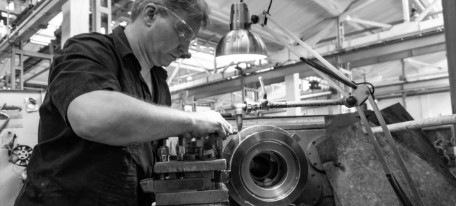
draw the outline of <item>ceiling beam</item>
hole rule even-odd
[[[438,52],[445,51],[445,41],[444,32],[434,34],[420,37],[418,36],[414,38],[395,42],[395,41],[388,43],[380,43],[376,45],[369,46],[347,52],[343,52],[325,57],[336,64],[344,64],[349,62],[351,68],[355,68],[363,66],[376,64],[391,61]]]
[[[24,87],[37,88],[43,89],[47,89],[48,85],[47,84],[31,83],[26,83],[25,82]]]
[[[25,82],[23,83],[26,83],[31,80],[38,76],[39,76],[44,73],[50,69],[50,67],[46,67],[48,68],[45,68],[42,70],[34,74],[30,77],[29,77],[23,81]]]
[[[10,42],[6,41],[0,42],[0,60],[5,58],[5,57],[9,56],[10,47],[10,43],[13,42],[16,44],[23,40],[30,39],[30,37],[34,35],[39,29],[44,22],[48,22],[58,14],[61,10],[62,5],[67,1],[65,0],[42,0],[38,7],[34,9],[30,15],[29,15],[10,33],[9,38]]]
[[[182,91],[177,91],[172,93],[172,100],[180,99],[184,96],[194,96],[195,99],[199,99],[228,93],[241,90],[241,79],[239,78],[228,80],[224,80],[217,82],[202,85],[198,86]],[[284,76],[296,73],[300,73],[305,76],[310,76],[317,75],[309,66],[302,64],[296,64],[288,66],[280,67],[268,72],[259,73],[250,75],[244,77],[245,84],[253,84],[258,83],[258,78],[260,75],[263,79],[265,84],[271,84],[281,82],[284,80]]]
[[[344,8],[341,8],[340,3],[339,4],[337,0],[313,0],[313,2],[320,6],[323,9],[329,14],[333,16],[338,16],[342,13]]]
[[[351,15],[356,12],[364,8],[375,1],[376,0],[358,0],[348,8],[348,10],[341,14],[339,17],[340,18],[344,20],[349,15]]]
[[[443,51],[445,51],[445,38],[443,32],[435,34],[407,39],[405,40],[388,42],[349,51],[339,53],[324,57],[333,64],[341,64],[350,63],[350,67],[353,68],[406,58],[416,56]],[[237,75],[236,77],[231,77],[231,80],[217,80],[202,82],[198,85],[185,87],[176,87],[180,89],[171,88],[173,101],[182,97],[181,93],[188,91],[189,96],[195,95],[197,99],[231,92],[240,90],[241,86],[240,80]],[[272,79],[283,79],[284,76],[295,73],[299,73],[307,75],[316,75],[305,63],[297,63],[297,64],[281,67],[277,67],[273,70],[257,74],[253,74],[245,77],[246,83],[252,83],[257,82],[258,77],[262,76],[265,81]]]

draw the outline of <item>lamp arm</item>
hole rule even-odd
[[[299,51],[288,44],[287,41],[282,38],[276,31],[272,30],[269,26],[265,25],[262,25],[263,28],[267,31],[285,46],[292,52],[296,55],[299,56],[306,56],[300,51]],[[347,92],[342,88],[334,81],[332,79],[322,72],[312,67],[316,73],[327,81],[328,83],[329,84],[339,92],[346,98],[347,98],[350,96],[348,92]]]
[[[327,67],[327,69],[338,75],[339,77],[344,79],[347,81],[352,81],[342,73],[335,67],[314,50],[303,41],[295,35],[290,31],[274,20],[268,12],[264,11],[263,13],[265,17],[266,19],[266,17],[273,23],[289,37],[293,39],[295,41],[307,51],[320,61]]]
[[[312,67],[334,78],[344,84],[354,89],[358,88],[357,87],[357,85],[352,81],[350,81],[344,78],[342,78],[338,75],[332,72],[316,62],[310,59],[304,58],[305,57],[300,57],[300,60]]]

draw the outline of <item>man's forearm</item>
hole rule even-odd
[[[145,142],[185,133],[190,131],[194,124],[192,116],[188,113],[181,111],[165,107],[150,104],[126,95],[117,92],[105,91],[94,91],[80,96],[73,100],[68,109],[68,119],[73,128],[78,135],[89,140],[112,145],[126,145],[134,143]]]

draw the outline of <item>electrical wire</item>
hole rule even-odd
[[[366,84],[364,85],[369,85],[368,87],[370,94],[371,96],[372,94],[372,98],[375,99],[374,92],[375,94],[375,87],[373,86],[374,85],[368,82],[361,82],[359,83],[354,83],[357,85]]]
[[[270,14],[270,10],[272,5],[272,0],[270,0],[270,3],[267,10],[267,14]],[[267,18],[265,15],[264,24],[265,25],[267,25]]]
[[[300,60],[310,66],[325,74],[330,76],[331,77],[352,88],[355,89],[357,88],[356,84],[354,82],[346,80],[347,79],[342,78],[337,74],[323,66],[314,61],[310,59],[307,59],[303,57],[300,57]]]
[[[268,7],[267,13],[269,14],[271,8],[272,2],[272,0],[270,0],[270,3]]]
[[[375,92],[375,87],[373,86],[374,85],[368,82],[361,82],[359,83],[354,83],[357,85],[361,85],[363,84],[371,86],[370,87],[368,87],[369,91],[371,94],[373,96]]]

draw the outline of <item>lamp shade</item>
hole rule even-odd
[[[231,6],[230,25],[230,32],[223,36],[217,45],[215,52],[215,58],[217,65],[226,65],[232,62],[238,63],[239,62],[244,62],[257,60],[262,59],[267,57],[267,50],[265,45],[261,38],[250,30],[249,15],[246,3],[240,2],[241,3],[236,3]]]

